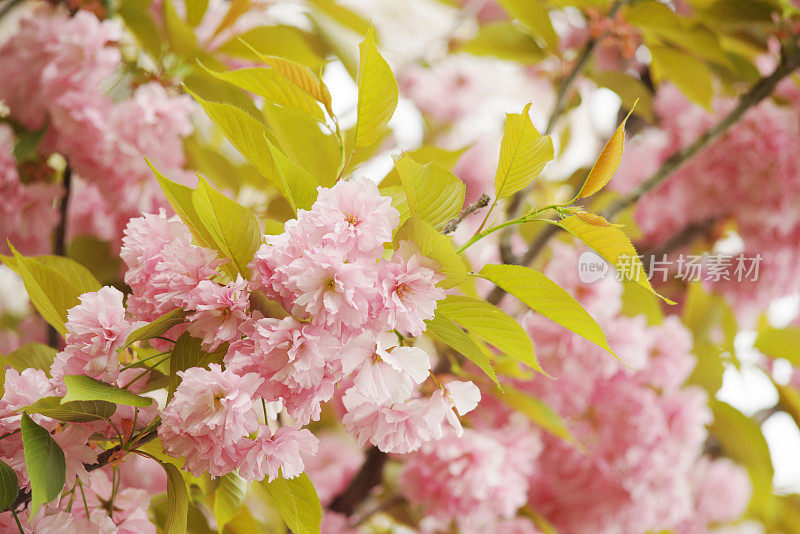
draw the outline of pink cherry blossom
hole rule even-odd
[[[409,399],[415,385],[420,384],[428,378],[430,370],[430,361],[428,355],[423,350],[416,347],[404,346],[398,346],[398,339],[392,332],[384,334],[379,340],[376,350],[370,362],[363,365],[354,378],[354,384],[359,392],[376,404],[402,402]]]
[[[208,370],[194,367],[178,373],[182,380],[173,397],[162,413],[162,422],[159,431],[165,450],[173,456],[186,458],[185,468],[198,476],[206,471],[213,476],[221,476],[236,469],[241,459],[239,450],[243,440],[258,429],[255,394],[261,381],[258,375],[251,373],[239,375],[229,370],[223,371],[219,365],[211,364]]]
[[[248,480],[262,480],[266,477],[268,481],[272,481],[280,475],[284,478],[295,478],[303,472],[304,468],[302,453],[314,455],[318,451],[319,441],[307,428],[298,430],[291,427],[286,426],[279,428],[270,438],[268,429],[262,431],[260,436],[248,444],[244,459],[239,468],[239,475]]]
[[[201,280],[195,288],[188,293],[186,309],[192,311],[187,317],[189,323],[186,329],[191,335],[202,339],[202,346],[205,351],[212,352],[222,343],[232,341],[239,337],[239,326],[247,319],[249,306],[249,293],[246,282],[240,278],[223,286],[209,280]]]
[[[84,484],[89,482],[89,474],[86,470],[84,464],[89,465],[97,462],[97,452],[88,445],[88,441],[94,432],[92,428],[71,424],[61,432],[54,433],[53,437],[63,451],[66,462],[66,483],[69,487],[78,476]]]

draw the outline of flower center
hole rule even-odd
[[[354,226],[358,226],[360,223],[360,219],[355,215],[351,213],[345,213],[345,220],[349,225]]]
[[[336,282],[334,278],[330,278],[325,281],[324,286],[327,292],[328,291],[335,291],[336,287]]]
[[[414,292],[410,286],[406,283],[401,283],[396,287],[395,291],[400,299],[405,300],[406,295],[414,295]]]

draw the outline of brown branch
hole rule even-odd
[[[387,454],[381,451],[376,447],[371,447],[367,453],[366,459],[357,473],[345,490],[335,497],[328,509],[332,511],[349,516],[355,511],[359,504],[367,498],[373,489],[381,483],[384,467],[388,459]]]
[[[468,207],[461,211],[457,217],[449,221],[443,228],[442,233],[446,234],[454,232],[458,225],[468,216],[478,210],[486,207],[491,199],[488,194],[484,193],[477,201],[469,205]]]
[[[55,230],[53,248],[54,255],[59,256],[64,256],[66,249],[66,233],[69,198],[70,198],[72,172],[71,167],[67,164],[64,171],[62,184],[65,190],[64,195],[60,203],[59,211],[60,215],[59,219],[59,223]],[[59,334],[52,325],[48,325],[48,345],[57,350],[58,348]]]
[[[773,73],[759,80],[744,94],[740,97],[737,106],[714,126],[696,139],[693,143],[675,153],[664,162],[660,169],[629,193],[617,199],[601,214],[608,219],[612,219],[622,211],[636,202],[647,193],[660,185],[702,149],[722,135],[741,119],[746,112],[769,96],[781,80],[789,75],[800,66],[800,52],[796,47],[789,50],[783,50],[781,61]],[[528,266],[541,252],[552,237],[561,229],[554,225],[548,225],[539,235],[518,263]],[[488,297],[489,302],[496,304],[501,301],[505,293],[501,288],[495,287]]]

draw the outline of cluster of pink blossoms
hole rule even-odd
[[[0,99],[8,108],[12,119],[29,131],[46,130],[38,148],[39,166],[45,166],[44,159],[54,152],[64,156],[73,173],[73,199],[68,216],[69,236],[87,234],[117,242],[128,219],[144,211],[154,211],[166,204],[144,160],[144,154],[162,169],[174,176],[182,176],[185,159],[181,138],[190,134],[193,128],[189,120],[191,101],[187,96],[172,96],[158,83],[152,82],[132,88],[130,97],[115,102],[106,92],[120,75],[121,56],[117,44],[124,35],[118,21],[100,21],[92,14],[82,11],[70,16],[60,9],[42,5],[20,22],[19,29],[0,49],[0,71],[14,74],[0,77]],[[19,190],[30,201],[8,204],[16,211],[10,219],[19,223],[6,233],[23,253],[33,254],[50,252],[50,237],[58,219],[52,203],[64,193],[62,187],[48,184],[46,176],[24,185],[3,169],[3,187]],[[37,229],[35,236],[29,235],[31,227]]]
[[[800,272],[796,267],[799,260],[797,244],[800,238],[800,162],[796,156],[800,148],[800,102],[794,81],[788,80],[782,88],[787,98],[784,104],[768,100],[753,108],[722,137],[705,148],[682,167],[662,185],[644,196],[636,206],[635,217],[644,235],[644,245],[658,247],[691,225],[707,226],[706,238],[714,241],[716,229],[729,224],[743,240],[743,254],[750,257],[761,254],[758,279],[739,281],[734,277],[714,283],[714,287],[730,298],[740,318],[751,319],[774,298],[785,295],[787,288],[798,287]],[[611,185],[622,192],[633,188],[657,170],[668,156],[689,144],[726,114],[735,104],[730,100],[717,100],[714,112],[710,113],[691,103],[673,86],[660,88],[653,107],[660,121],[659,128],[648,130],[632,139],[626,148],[622,163]]]
[[[249,266],[251,279],[219,284],[221,261],[214,250],[194,245],[189,230],[175,217],[169,218],[163,213],[133,219],[126,230],[121,255],[128,268],[124,280],[133,290],[126,306],[136,320],[150,321],[177,308],[184,308],[187,321],[164,334],[173,339],[185,332],[200,339],[205,351],[224,351],[223,364],[181,371],[182,381],[162,415],[160,435],[168,453],[186,457],[186,469],[217,476],[236,470],[247,479],[296,475],[303,471],[302,454],[315,454],[318,440],[303,426],[320,417],[322,404],[332,399],[346,376],[353,382],[342,396],[344,426],[362,445],[369,440],[383,451],[401,453],[417,450],[424,442],[442,437],[445,423],[462,432],[458,417],[475,408],[481,394],[470,382],[451,381],[426,398],[417,389],[429,377],[431,365],[426,352],[408,344],[407,338],[422,334],[444,292],[436,284],[443,279],[431,261],[420,255],[411,242],[402,242],[390,259],[383,258],[385,246],[399,222],[399,214],[369,179],[342,181],[331,189],[320,188],[317,200],[309,211],[300,210],[296,220],[287,221],[284,234],[267,236]],[[285,308],[287,317],[265,317],[250,306],[250,292],[259,291]],[[294,422],[276,429],[274,413],[283,410]],[[104,369],[101,361],[89,366],[80,360],[85,369]]]

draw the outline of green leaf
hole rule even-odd
[[[549,433],[558,438],[571,443],[575,443],[575,440],[561,416],[541,400],[531,396],[511,386],[506,386],[503,392],[495,396],[512,408],[524,414],[533,422]]]
[[[117,253],[112,252],[110,243],[89,235],[81,235],[72,239],[67,248],[67,256],[87,268],[92,275],[97,281],[106,285],[111,285],[120,278],[122,270],[122,263]]]
[[[87,268],[69,257],[49,255],[27,257],[26,260],[35,262],[56,272],[61,274],[68,279],[73,287],[81,294],[88,292],[95,292],[101,289],[102,286]],[[15,272],[21,276],[17,261],[14,257],[2,256],[4,263]]]
[[[539,0],[497,0],[500,5],[513,17],[529,28],[532,34],[542,39],[550,49],[556,50],[558,45],[558,37],[553,28],[546,8],[543,2]]]
[[[628,238],[619,227],[608,222],[601,216],[584,212],[579,212],[561,220],[557,224],[582,241],[617,269],[623,280],[631,281],[639,284],[647,290],[663,299],[667,303],[673,304],[675,303],[656,293],[652,287],[639,257],[634,247]]]
[[[316,180],[308,172],[293,161],[265,138],[264,139],[275,166],[277,176],[281,184],[280,190],[285,191],[284,196],[289,202],[293,209],[309,209],[316,199]]]
[[[419,164],[426,164],[435,161],[448,169],[452,170],[466,150],[466,147],[455,150],[447,150],[434,145],[424,144],[418,148],[413,150],[405,151],[403,155],[408,156]],[[393,167],[380,182],[380,186],[402,185],[397,168]]]
[[[140,43],[144,50],[151,55],[153,59],[159,59],[161,55],[161,39],[158,28],[149,13],[149,7],[152,0],[127,0],[124,2],[120,2],[117,7],[116,12],[122,19],[128,28]]]
[[[590,171],[578,195],[578,198],[585,198],[592,195],[600,190],[607,184],[618,168],[621,162],[625,136],[625,125],[635,106],[635,102],[634,105],[604,147]]]
[[[690,55],[670,47],[655,45],[650,45],[649,49],[652,57],[651,65],[654,78],[658,84],[666,80],[671,82],[692,101],[710,110],[713,93],[713,89],[710,71],[706,64]]]
[[[434,228],[439,229],[450,220],[458,215],[463,206],[466,188],[463,182],[450,171],[443,166],[436,162],[421,165],[407,155],[403,155],[395,163],[403,185],[411,215],[419,218],[431,224]]]
[[[712,399],[708,402],[714,414],[714,420],[709,427],[710,433],[717,439],[726,455],[747,467],[753,486],[752,503],[756,505],[756,509],[763,509],[772,497],[772,481],[774,472],[769,449],[760,428],[756,422],[729,405],[719,401]]]
[[[175,326],[184,322],[186,314],[182,308],[178,308],[167,313],[130,333],[125,343],[119,350],[123,350],[136,342],[151,339],[161,335]]]
[[[361,147],[369,146],[378,139],[391,118],[397,105],[398,97],[398,89],[396,81],[390,67],[378,51],[375,40],[374,31],[370,25],[365,39],[359,46],[360,58],[358,80],[358,101],[357,105],[356,146]]]
[[[316,100],[294,83],[272,68],[245,68],[224,72],[218,72],[201,65],[207,72],[218,79],[225,81],[247,91],[263,97],[268,101],[281,106],[291,108],[307,114],[320,121],[324,121],[324,115]]]
[[[319,534],[320,530],[322,509],[315,489],[307,474],[303,473],[292,480],[279,477],[271,482],[261,481],[262,486],[273,501],[286,524],[294,534]]]
[[[553,144],[549,136],[541,136],[532,124],[529,114],[530,104],[527,104],[521,114],[507,114],[503,139],[501,145],[499,162],[495,178],[495,191],[497,199],[507,198],[526,187],[540,174],[547,162],[551,161],[554,156]]]
[[[171,0],[165,0],[163,3],[163,18],[170,49],[179,55],[187,57],[193,57],[198,51],[198,45],[196,37],[192,28],[183,21],[177,14]]]
[[[61,402],[66,403],[73,401],[92,401],[97,400],[130,406],[139,407],[144,407],[149,406],[152,402],[151,398],[143,397],[126,390],[99,381],[84,375],[68,375],[64,377],[64,382],[67,388],[67,393],[63,398]]]
[[[210,187],[206,181],[200,178],[196,189],[192,195],[192,203],[199,218],[213,238],[216,249],[224,256],[232,260],[232,265],[245,279],[249,279],[249,270],[246,266],[252,259],[261,242],[261,233],[256,218],[251,211]]]
[[[514,296],[526,305],[569,330],[592,342],[616,356],[609,346],[602,329],[588,312],[565,290],[545,275],[535,270],[520,265],[486,265],[480,272],[480,276],[484,277]]]
[[[43,138],[45,133],[49,129],[47,124],[38,130],[33,131],[21,129],[16,133],[16,143],[13,150],[14,157],[18,163],[23,163],[36,157],[39,146]]]
[[[69,422],[86,422],[110,418],[116,410],[116,406],[113,403],[105,401],[75,401],[62,403],[60,397],[51,396],[39,399],[33,404],[25,408],[26,413],[37,413],[60,421]]]
[[[49,375],[50,368],[58,350],[41,343],[36,342],[32,342],[21,346],[5,357],[5,364],[15,369],[20,373],[27,368],[33,368],[42,370]]]
[[[15,267],[9,266],[16,270],[22,278],[31,301],[44,319],[62,334],[66,334],[67,311],[80,303],[78,298],[81,293],[64,275],[32,258],[26,258],[19,254],[14,247],[10,245],[15,261]],[[2,260],[8,264],[5,256]]]
[[[203,19],[208,8],[209,0],[185,0],[187,22],[192,26],[198,26]]]
[[[404,188],[399,185],[390,185],[388,186],[381,186],[379,190],[381,195],[390,197],[392,200],[392,206],[399,211],[399,222],[401,227],[411,216],[409,205]]]
[[[410,217],[396,232],[394,237],[395,247],[399,246],[400,240],[411,240],[419,247],[421,254],[433,259],[439,263],[439,271],[448,278],[439,283],[440,287],[449,288],[453,287],[464,281],[467,276],[467,270],[465,265],[454,249],[450,239],[438,232],[428,223],[416,217]]]
[[[470,333],[465,332],[451,320],[437,312],[433,319],[426,321],[427,328],[426,333],[455,350],[474,363],[499,386],[499,382],[490,360],[491,353],[481,340]]]
[[[652,109],[652,105],[653,95],[650,89],[639,80],[625,73],[614,71],[598,71],[590,74],[589,76],[598,86],[607,88],[615,93],[620,97],[623,106],[632,109],[635,103],[638,102],[635,114],[652,123],[654,120]]]
[[[511,22],[498,22],[480,26],[475,36],[458,46],[458,51],[478,56],[489,56],[499,59],[516,62],[525,65],[533,65],[541,62],[545,56],[544,51],[530,35],[520,30],[518,25]]]
[[[10,507],[15,500],[19,492],[18,478],[14,470],[7,464],[3,461],[0,461],[0,510],[4,510]]]
[[[223,532],[225,526],[237,513],[243,504],[248,490],[248,483],[235,472],[226,474],[219,479],[219,483],[214,494],[213,512],[217,522],[219,532]]]
[[[522,327],[510,316],[492,304],[475,298],[450,295],[437,304],[437,314],[447,318],[512,358],[536,370],[544,373],[535,356],[532,341]]]
[[[30,479],[32,499],[30,514],[31,518],[36,513],[40,506],[49,502],[58,497],[64,486],[66,478],[66,469],[64,453],[49,432],[34,422],[27,414],[23,412],[21,422],[21,433],[23,444],[26,468]]]
[[[186,332],[179,337],[174,346],[170,359],[170,364],[168,394],[168,399],[171,399],[176,389],[180,382],[180,378],[177,374],[178,371],[184,371],[189,368],[199,366],[202,358],[203,352],[201,348],[201,340],[196,338],[192,337]]]
[[[186,484],[183,477],[177,467],[170,463],[160,462],[167,475],[167,496],[168,502],[166,519],[164,529],[164,534],[184,534],[187,530],[187,518],[189,502],[189,498]]]
[[[225,136],[234,146],[258,171],[267,181],[280,190],[285,197],[286,193],[276,176],[276,172],[271,158],[268,144],[265,136],[266,126],[247,112],[233,105],[217,102],[208,101],[189,91],[204,110],[208,116],[221,130]]]
[[[800,328],[789,326],[782,328],[763,328],[759,330],[757,339],[754,344],[755,348],[767,356],[774,358],[782,358],[787,360],[795,366],[800,366]]]
[[[217,51],[222,54],[254,61],[259,61],[270,64],[264,57],[280,59],[287,61],[305,68],[309,73],[318,71],[324,66],[325,58],[318,49],[317,43],[312,42],[313,37],[309,33],[292,26],[282,25],[268,25],[253,28],[233,37],[221,46]]]

